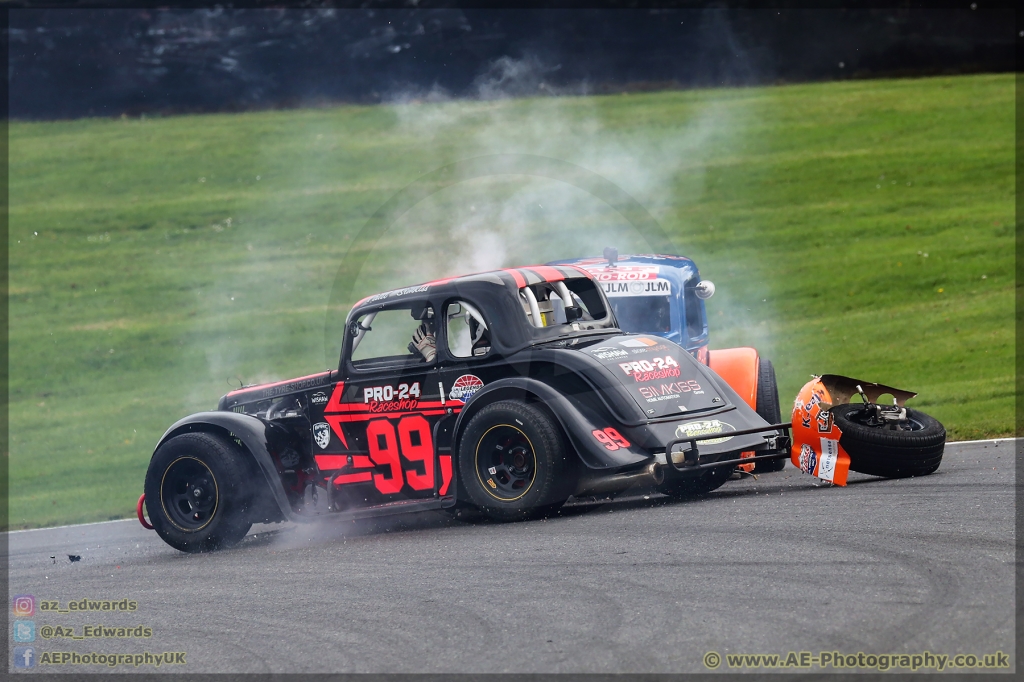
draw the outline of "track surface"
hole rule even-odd
[[[948,444],[942,466],[933,476],[886,481],[854,473],[847,488],[826,488],[791,467],[779,473],[729,483],[705,499],[674,503],[656,495],[566,507],[558,518],[514,524],[466,523],[438,513],[360,523],[257,527],[239,548],[206,555],[181,555],[134,521],[10,533],[10,592],[66,603],[83,597],[137,600],[135,613],[35,613],[36,626],[120,625],[152,627],[149,640],[35,640],[36,655],[49,651],[103,652],[186,651],[187,663],[160,672],[703,672],[704,653],[867,652],[1008,653],[1014,669],[1014,449],[1021,441]],[[103,666],[38,668],[34,670],[103,672]]]

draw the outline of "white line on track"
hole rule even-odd
[[[60,526],[29,529],[13,530],[7,531],[8,534],[33,532],[37,531],[63,529],[105,524],[120,523],[131,521],[138,521],[133,517],[129,518],[79,524],[73,524]],[[960,445],[1007,442],[1018,440],[1024,440],[1016,437],[1009,437],[1005,438],[988,439],[969,441],[947,441],[946,445]]]
[[[117,519],[99,522],[93,522],[78,524],[74,524],[52,527],[48,527],[28,529],[13,530],[7,531],[8,534],[21,533],[46,530],[52,530],[83,527],[87,526],[108,524],[117,523],[122,523],[128,521],[133,521],[138,522],[137,518],[131,517],[132,518]]]

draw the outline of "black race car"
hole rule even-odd
[[[522,519],[545,513],[574,496],[620,491],[637,484],[650,485],[673,497],[711,491],[727,480],[745,452],[765,461],[789,457],[789,424],[768,424],[712,370],[675,343],[656,336],[624,334],[617,326],[604,292],[588,272],[572,266],[532,266],[447,279],[378,294],[358,302],[348,316],[338,369],[277,383],[243,387],[222,397],[217,411],[194,414],[174,424],[161,439],[152,458],[139,504],[140,521],[144,500],[153,526],[165,541],[182,551],[200,551],[238,542],[254,522],[311,519],[327,516],[354,518],[467,505],[499,521]]]

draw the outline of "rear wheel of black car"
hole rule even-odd
[[[663,494],[676,499],[692,497],[710,493],[723,485],[731,476],[736,466],[724,466],[706,470],[697,476],[685,477],[677,477],[667,474],[663,482],[657,486],[657,490]]]
[[[781,423],[781,414],[777,383],[773,365],[768,359],[759,359],[758,379],[755,408],[758,415],[771,424]],[[776,460],[762,460],[755,462],[753,473],[758,474],[782,471],[786,464],[787,459],[778,459]]]
[[[850,469],[860,473],[891,478],[897,478],[926,475],[934,472],[940,465],[944,449],[946,434],[943,425],[927,414],[908,408],[905,423],[898,425],[873,425],[863,404],[841,404],[831,408],[834,422],[842,433],[839,443],[850,457]]]
[[[459,441],[459,476],[469,501],[490,518],[503,521],[514,521],[541,515],[562,505],[571,493],[563,439],[556,423],[544,410],[523,402],[507,400],[487,405],[471,418]]]
[[[231,546],[243,538],[252,525],[248,515],[252,494],[252,487],[244,456],[228,438],[211,433],[193,432],[176,436],[163,443],[153,455],[145,481],[145,495],[151,523],[163,540],[173,547],[185,552],[200,552]]]

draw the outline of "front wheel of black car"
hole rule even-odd
[[[666,475],[665,480],[656,487],[658,491],[674,499],[693,497],[709,493],[723,485],[731,476],[736,466],[724,466],[706,470],[697,476],[685,477],[677,477]]]
[[[147,473],[145,484],[146,503],[152,524],[162,539],[173,547],[185,552],[200,552],[231,546],[243,538],[251,526],[248,514],[252,493],[249,474],[244,457],[229,439],[202,431],[177,435],[163,443],[154,454]]]
[[[772,363],[768,360],[761,358],[759,362],[755,409],[758,415],[771,424],[781,423],[781,410],[775,373]],[[755,462],[753,473],[758,474],[783,471],[787,460],[782,458],[775,460],[762,460]]]
[[[503,521],[521,520],[536,516],[562,504],[571,493],[564,445],[558,426],[547,413],[535,406],[517,401],[506,400],[487,405],[471,418],[460,439],[458,457],[460,478],[469,501],[490,518]]]

